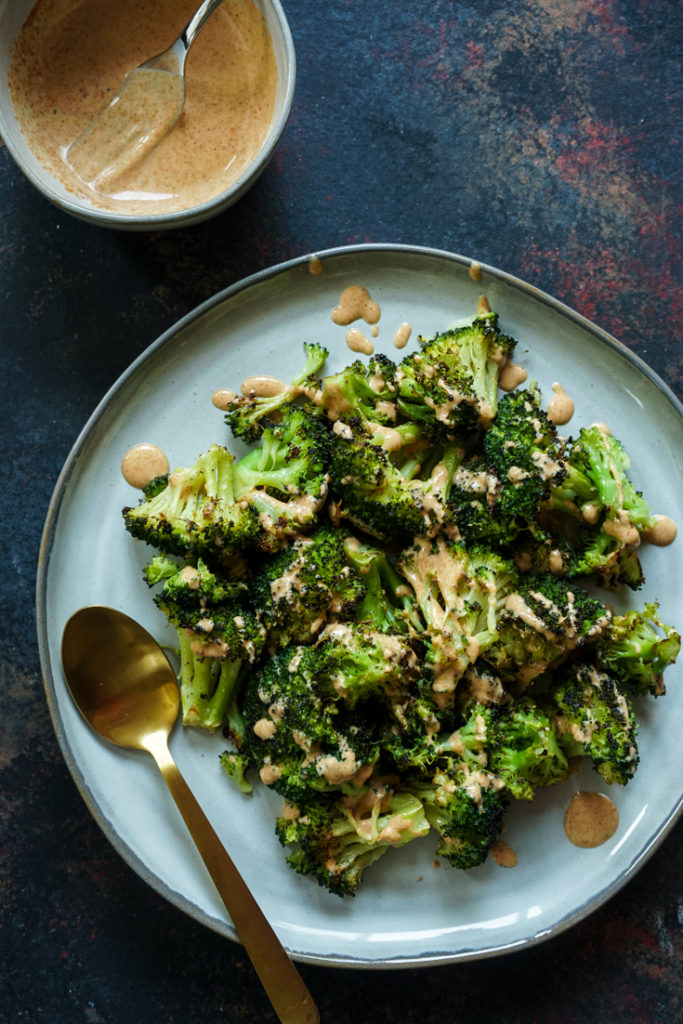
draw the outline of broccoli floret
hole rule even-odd
[[[478,866],[485,861],[492,845],[499,835],[508,801],[507,796],[500,780],[482,767],[473,768],[453,757],[438,766],[429,780],[409,780],[405,786],[422,801],[428,822],[439,834],[440,838],[436,852],[454,867],[465,870]]]
[[[655,696],[663,695],[665,691],[663,676],[665,669],[676,661],[681,647],[681,636],[674,628],[661,620],[657,603],[649,602],[640,610],[632,610],[618,616],[614,616],[598,641],[596,653],[597,664],[614,679],[622,689],[634,695],[644,695],[649,693]]]
[[[350,536],[344,541],[345,557],[363,582],[365,592],[362,600],[356,609],[356,621],[385,633],[413,634],[423,627],[415,612],[414,603],[410,598],[405,579],[399,575],[386,551],[372,545],[359,541],[356,537]]]
[[[345,422],[337,421],[333,430],[335,435],[330,460],[331,489],[337,515],[348,520],[372,536],[387,540],[405,540],[448,524],[452,518],[430,481],[425,484],[407,479],[392,461],[387,450],[375,442],[358,417]]]
[[[610,590],[618,590],[623,584],[634,590],[639,590],[644,582],[644,575],[635,544],[625,542],[622,537],[609,532],[600,526],[595,527],[584,523],[579,527],[574,547],[574,553],[569,565],[568,575],[572,578],[592,575],[596,583]]]
[[[551,506],[590,522],[599,516],[624,529],[631,525],[640,533],[648,529],[653,521],[647,502],[635,488],[628,476],[630,460],[621,442],[614,436],[603,431],[597,426],[582,428],[576,440],[568,442],[568,453],[566,457],[566,477],[552,486]]]
[[[255,508],[238,501],[234,478],[234,457],[225,447],[213,445],[190,467],[177,469],[169,475],[165,486],[135,507],[125,507],[123,513],[125,526],[132,535],[166,553],[185,556],[190,554],[225,558],[254,544],[260,532],[258,513]]]
[[[575,556],[571,570],[574,575],[595,575],[598,582],[614,590],[624,584],[636,590],[643,584],[643,573],[636,550],[644,533],[651,527],[654,521],[646,501],[635,488],[628,475],[630,460],[621,441],[593,426],[581,430],[577,438],[568,442],[568,451],[565,460],[566,478],[551,487],[547,508],[569,514],[581,523],[575,548]]]
[[[330,421],[339,424],[337,430],[343,433],[343,427],[349,421],[360,422],[364,431],[369,434],[373,443],[382,447],[394,456],[406,448],[411,448],[423,439],[418,425],[400,420],[396,406],[395,363],[383,354],[374,354],[366,365],[358,360],[337,373],[323,378],[320,404]]]
[[[365,870],[391,847],[400,847],[413,839],[425,836],[430,831],[422,803],[416,796],[405,792],[396,793],[382,781],[371,778],[353,797],[335,798],[325,794],[293,806],[288,803],[276,824],[276,833],[283,846],[294,847],[287,857],[288,864],[298,872],[315,878],[321,886],[340,896],[354,896]]]
[[[566,476],[562,456],[564,443],[541,407],[541,397],[537,387],[504,395],[500,401],[496,416],[483,438],[482,450],[456,471],[449,499],[457,508],[457,523],[462,534],[469,542],[479,541],[502,547],[512,544],[523,530],[535,522],[541,506],[549,498],[551,486]]]
[[[224,750],[219,757],[219,761],[221,766],[227,775],[237,786],[243,793],[249,794],[253,791],[253,787],[251,783],[246,777],[246,773],[251,766],[250,760],[247,755],[230,750]]]
[[[501,481],[489,465],[481,451],[477,451],[461,463],[454,473],[449,491],[449,505],[454,510],[458,531],[467,543],[483,543],[503,550],[518,533],[517,521],[508,522],[496,516],[494,510],[496,501],[501,489]]]
[[[340,701],[329,694],[331,688],[319,685],[320,655],[315,648],[308,646],[290,646],[277,652],[250,675],[245,688],[242,705],[245,729],[241,752],[245,753],[258,770],[262,781],[288,799],[296,802],[309,790],[321,791],[342,790],[351,785],[358,772],[375,764],[377,757],[377,746],[369,726],[362,718],[349,712]]]
[[[532,385],[527,389],[506,394],[501,398],[495,418],[483,438],[483,450],[488,461],[502,481],[508,480],[525,494],[528,490],[531,494],[521,500],[522,516],[529,521],[534,520],[541,496],[549,494],[551,487],[557,487],[565,477],[567,472],[563,464],[564,442],[541,406],[541,393],[537,386]]]
[[[533,798],[536,789],[564,781],[570,773],[568,758],[557,737],[553,718],[540,706],[527,697],[510,703],[497,710],[493,720],[491,735],[487,736],[486,746],[489,770],[502,779],[506,788],[514,798],[529,800]]]
[[[394,702],[400,700],[420,674],[420,665],[414,650],[406,639],[396,634],[390,635],[361,624],[335,623],[325,629],[315,649],[317,657],[315,672],[318,689],[342,700],[346,706],[353,709],[361,702],[373,700]]]
[[[398,409],[403,416],[419,425],[425,437],[445,438],[462,429],[470,430],[478,423],[488,425],[496,414],[498,402],[497,390],[500,370],[507,357],[513,352],[516,342],[498,330],[496,313],[478,315],[471,324],[439,334],[429,340],[421,339],[421,351],[407,356],[400,364],[395,375]]]
[[[168,485],[169,473],[164,473],[155,477],[142,487],[142,493],[145,500],[151,499],[161,492]]]
[[[230,705],[236,701],[248,668],[260,658],[264,643],[264,630],[246,604],[246,586],[242,583],[223,583],[201,563],[175,566],[167,559],[157,556],[145,570],[145,577],[150,587],[162,582],[161,590],[154,597],[155,603],[176,630],[180,657],[179,681],[183,723],[189,726],[200,726],[213,731],[225,724]]]
[[[328,620],[343,621],[353,618],[365,594],[364,582],[346,558],[344,532],[323,524],[306,536],[295,537],[280,553],[265,561],[250,582],[250,592],[259,616],[267,631],[269,645],[274,648],[288,645],[313,643]]]
[[[578,663],[567,668],[559,678],[550,699],[550,708],[555,711],[555,727],[559,742],[567,757],[588,756],[596,769],[607,782],[625,785],[635,773],[639,758],[636,739],[637,724],[630,701],[621,691],[612,677],[589,664]]]
[[[163,554],[156,555],[144,568],[144,577],[150,588],[163,581],[163,593],[165,601],[187,607],[194,608],[223,603],[227,601],[245,601],[247,594],[245,581],[227,578],[224,574],[212,571],[201,558],[185,563],[181,568],[178,562]]]
[[[551,487],[556,486],[566,475],[563,459],[564,442],[541,407],[541,393],[536,387],[504,395],[499,404],[497,414],[483,440],[484,457],[502,484],[493,506],[493,516],[507,524],[511,538],[526,524],[534,522],[542,502],[549,496]]]
[[[278,551],[289,538],[313,527],[327,495],[328,433],[310,406],[290,408],[284,411],[281,423],[264,429],[259,447],[253,449],[235,465],[234,473],[236,490],[240,502],[256,512],[261,529],[256,542],[265,551]]]
[[[364,424],[371,423],[388,426],[392,425],[396,419],[394,374],[396,365],[386,356],[379,354],[372,356],[366,365],[358,359],[337,373],[322,378],[320,404],[325,413],[333,422],[353,417],[359,417]]]
[[[402,552],[397,567],[412,589],[430,647],[428,661],[434,676],[434,690],[446,704],[452,700],[457,682],[471,664],[497,640],[498,616],[508,596],[516,586],[517,574],[512,563],[482,546],[472,546],[466,549],[461,543],[439,536],[435,538],[416,538],[414,544]]]
[[[395,769],[402,774],[428,770],[438,759],[453,753],[450,738],[454,731],[456,720],[452,707],[441,708],[434,698],[430,683],[420,680],[391,705],[390,714],[384,717],[384,726],[380,737],[381,757],[387,762],[390,771]]]
[[[539,522],[532,523],[522,530],[515,541],[514,552],[515,563],[520,572],[534,571],[562,577],[569,575],[575,560],[575,550],[571,543],[576,536],[575,530],[567,531],[563,529],[565,517],[554,517],[551,531]]]
[[[328,351],[321,345],[314,343],[304,343],[305,363],[301,373],[296,376],[287,387],[274,396],[235,395],[228,404],[225,418],[234,435],[249,444],[258,443],[264,429],[281,413],[284,408],[297,402],[300,397],[313,394],[320,387],[316,376],[327,359]]]
[[[514,680],[522,689],[538,676],[555,667],[572,651],[596,640],[608,624],[611,612],[597,599],[590,595],[582,588],[554,575],[530,571],[518,575],[515,589],[506,596],[505,605],[498,618],[498,637],[485,653],[484,658],[507,680]]]

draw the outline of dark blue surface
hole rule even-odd
[[[2,293],[0,426],[9,488],[3,509],[5,548],[0,592],[6,629],[0,659],[4,712],[0,726],[0,1021],[36,1024],[255,1024],[275,1019],[240,949],[189,920],[146,887],[114,853],[90,817],[68,774],[53,735],[42,689],[33,622],[33,592],[40,534],[53,485],[75,438],[96,403],[125,367],[168,326],[214,292],[259,269],[315,250],[364,241],[419,244],[456,251],[519,276],[587,315],[645,359],[681,397],[680,159],[676,147],[681,6],[661,0],[531,0],[513,5],[501,2],[290,0],[285,4],[299,57],[295,107],[273,162],[248,196],[215,221],[172,233],[132,235],[101,230],[61,214],[36,193],[0,148],[0,278]],[[499,959],[429,969],[379,973],[301,968],[328,1024],[446,1021],[672,1024],[683,1016],[681,824],[626,889],[577,927],[537,947]]]

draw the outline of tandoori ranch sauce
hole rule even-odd
[[[574,402],[567,394],[561,384],[555,382],[552,386],[553,396],[548,404],[547,414],[550,422],[556,425],[564,425],[568,423],[574,414]]]
[[[518,862],[517,854],[509,844],[501,840],[497,840],[491,845],[490,854],[492,858],[499,866],[507,868],[515,867]]]
[[[395,332],[393,341],[395,348],[400,349],[404,348],[408,341],[412,332],[412,326],[407,322],[402,322]]]
[[[580,791],[573,796],[564,818],[564,828],[568,839],[576,846],[584,848],[594,848],[601,845],[611,838],[617,830],[619,819],[617,808],[611,799],[597,792]]]
[[[107,186],[111,193],[92,190],[65,163],[64,153],[89,122],[106,108],[128,73],[145,60],[167,48],[196,11],[197,0],[73,0],[38,0],[12,46],[8,78],[15,115],[26,140],[40,162],[69,190],[87,198],[95,205],[116,212],[139,214],[167,212],[196,206],[219,194],[240,177],[260,150],[272,120],[277,86],[277,67],[272,42],[264,18],[252,0],[227,0],[211,15],[189,52],[185,68],[186,86],[184,110],[174,127],[140,163]]]
[[[374,325],[379,322],[381,314],[380,306],[373,300],[365,287],[358,285],[353,285],[344,289],[340,297],[339,303],[334,307],[331,316],[334,323],[341,326],[347,326],[357,320],[362,319],[369,325]]]
[[[643,534],[643,539],[656,546],[667,546],[673,542],[677,535],[677,526],[673,519],[668,516],[661,514],[657,514],[653,516],[653,523]]]
[[[169,462],[164,452],[155,443],[141,442],[130,448],[123,457],[121,465],[121,470],[125,480],[132,486],[141,489],[157,477],[169,472]]]

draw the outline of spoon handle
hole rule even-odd
[[[157,733],[147,737],[146,749],[152,754],[227,909],[241,941],[282,1024],[319,1024],[319,1013],[300,975],[269,924],[177,767],[168,749],[165,735]]]
[[[200,6],[182,32],[181,37],[186,50],[190,47],[196,36],[208,18],[223,0],[206,0]]]

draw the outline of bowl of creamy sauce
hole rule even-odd
[[[0,132],[11,155],[32,183],[57,206],[86,220],[118,229],[149,230],[190,224],[213,216],[235,203],[254,183],[271,158],[288,119],[293,100],[296,64],[292,36],[279,0],[225,0],[209,18],[190,49],[185,66],[185,104],[177,123],[140,162],[105,189],[93,189],[71,170],[65,152],[89,122],[107,106],[130,70],[171,44],[195,12],[199,0],[31,0],[0,0]]]

